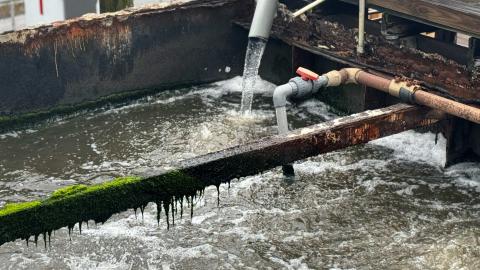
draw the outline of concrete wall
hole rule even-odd
[[[25,30],[0,36],[0,108],[0,115],[15,114],[50,109],[60,105],[73,105],[97,99],[101,97],[133,90],[151,88],[169,88],[184,84],[196,84],[225,79],[242,73],[247,38],[243,31],[232,25],[231,21],[237,16],[244,16],[251,11],[248,5],[242,0],[217,1],[213,0],[201,0],[189,2],[179,9],[176,5],[165,8],[138,10],[120,13],[116,16],[100,15],[38,28],[33,30]],[[231,67],[231,73],[220,72],[226,65]]]

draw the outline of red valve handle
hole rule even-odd
[[[299,67],[296,72],[303,80],[317,80],[319,77],[319,75],[312,71],[302,67]]]

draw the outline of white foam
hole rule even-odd
[[[281,265],[286,269],[291,270],[306,270],[310,269],[307,264],[306,264],[302,262],[305,258],[304,256],[301,257],[296,259],[292,259],[287,262],[277,257],[271,256],[268,258],[273,262],[277,263]]]
[[[414,190],[419,188],[419,185],[408,185],[408,186],[402,189],[396,191],[397,194],[402,195],[407,195],[412,196],[414,191]]]
[[[323,161],[319,162],[310,160],[296,164],[294,164],[295,171],[305,174],[320,174],[324,173],[329,170],[340,171],[344,172],[353,170],[357,169],[361,169],[369,171],[372,171],[384,169],[388,162],[387,160],[364,159],[357,162],[351,164],[347,164],[346,160],[330,161]]]
[[[176,258],[177,260],[194,259],[202,258],[205,259],[205,258],[210,259],[217,259],[218,257],[214,251],[215,248],[212,245],[208,244],[202,244],[204,245],[200,245],[187,248],[179,247],[167,250],[167,254],[171,256],[172,258]]]
[[[234,92],[241,93],[242,91],[242,82],[243,78],[241,76],[237,76],[231,79],[219,82],[213,83],[215,89],[219,89],[227,92],[228,93],[236,93]],[[276,87],[276,85],[264,80],[259,76],[258,75],[255,85],[254,93],[259,94],[273,94],[273,92]]]
[[[474,189],[476,192],[480,193],[480,174],[475,177],[476,178],[470,178],[464,177],[458,176],[460,177],[455,178],[455,182],[456,186],[470,189]]]
[[[70,269],[75,270],[91,269],[106,270],[128,270],[132,269],[132,265],[125,262],[126,258],[125,257],[120,261],[113,260],[109,261],[98,261],[94,260],[89,257],[81,257],[73,256],[66,259],[66,264]]]
[[[253,233],[249,227],[236,226],[236,227],[229,229],[220,233],[223,235],[232,235],[230,234],[236,235],[241,238],[242,241],[252,240],[255,241],[263,242],[268,240],[268,239],[264,234],[260,233]]]
[[[309,99],[305,101],[298,104],[297,103],[296,109],[294,108],[292,112],[297,113],[298,109],[302,109],[308,112],[309,114],[323,118],[325,121],[329,121],[338,118],[338,115],[333,112],[331,107],[325,103],[317,99]]]
[[[95,153],[100,155],[101,153],[98,149],[97,145],[95,144],[97,143],[94,143],[90,144],[90,146],[93,152],[95,152]]]
[[[203,215],[195,216],[194,216],[191,221],[192,224],[199,225],[203,223],[204,221],[217,215],[217,213],[215,212],[210,212]]]
[[[431,133],[419,133],[411,130],[402,133],[379,139],[371,142],[374,145],[386,147],[394,150],[394,156],[399,159],[404,160],[429,164],[436,167],[444,167],[446,160],[446,139],[439,133],[437,145],[435,142],[435,134]]]
[[[13,138],[18,138],[20,137],[20,133],[16,131],[12,131],[10,132],[5,133],[1,134],[0,135],[0,139]]]

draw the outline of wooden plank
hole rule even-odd
[[[480,1],[462,0],[369,0],[368,4],[381,9],[385,9],[397,12],[406,15],[422,22],[466,33],[471,35],[480,36],[480,28],[478,27],[480,24]],[[358,3],[358,0],[345,0],[345,2]]]
[[[37,240],[39,234],[50,235],[52,231],[67,226],[71,229],[75,223],[91,220],[102,222],[106,220],[113,214],[133,208],[143,207],[150,202],[162,203],[167,210],[173,199],[191,198],[207,186],[228,182],[232,179],[251,175],[299,160],[359,144],[414,128],[430,125],[438,121],[429,117],[429,109],[403,104],[399,104],[382,109],[368,111],[297,130],[284,136],[274,136],[244,145],[234,147],[181,162],[174,171],[166,172],[157,172],[143,178],[123,180],[89,187],[79,187],[73,190],[56,192],[62,196],[54,196],[42,201],[11,207],[9,211],[0,209],[0,244],[19,239],[27,239],[33,234]]]

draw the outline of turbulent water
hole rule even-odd
[[[0,269],[480,269],[480,164],[466,163],[443,170],[445,140],[441,138],[437,145],[433,133],[422,134],[411,131],[363,145],[311,158],[294,164],[298,174],[295,181],[285,181],[279,168],[258,175],[234,180],[230,188],[221,185],[219,207],[215,187],[207,188],[204,196],[196,202],[193,219],[185,216],[168,231],[165,221],[157,225],[155,205],[148,205],[143,218],[131,211],[116,215],[103,225],[90,224],[80,235],[76,226],[70,243],[67,228],[56,231],[49,248],[45,249],[41,240],[38,247],[19,241],[0,246]],[[76,183],[96,183],[121,175],[141,174],[152,168],[168,167],[176,161],[276,133],[274,113],[271,103],[272,85],[262,81],[258,82],[263,90],[254,104],[252,118],[239,117],[238,113],[241,91],[241,77],[207,86],[158,94],[121,107],[108,108],[66,119],[61,119],[29,129],[0,135],[0,202],[20,201],[44,197],[54,189]],[[319,101],[311,100],[294,106],[288,111],[292,127],[297,128],[334,118],[328,107]]]
[[[256,83],[263,54],[265,50],[267,42],[260,38],[249,38],[245,60],[243,77],[242,86],[241,113],[247,115],[251,113]]]

